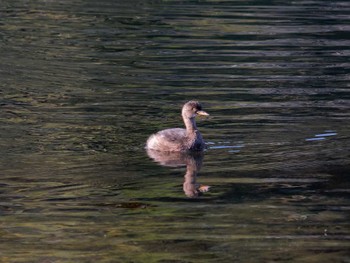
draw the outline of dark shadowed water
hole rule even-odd
[[[350,3],[346,1],[297,1],[209,0],[205,1],[145,0],[118,1],[112,0],[3,0],[0,6],[0,233],[0,262],[229,262],[350,262],[350,178]],[[143,147],[148,136],[159,129],[182,126],[180,111],[182,104],[191,99],[199,100],[211,117],[196,122],[209,147],[203,155],[147,154]]]

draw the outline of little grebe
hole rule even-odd
[[[185,124],[186,129],[178,128],[166,129],[153,134],[148,138],[146,146],[147,149],[166,152],[201,151],[205,149],[205,144],[203,139],[200,133],[197,129],[195,120],[195,116],[198,115],[208,116],[209,114],[202,110],[201,105],[196,101],[189,101],[183,106],[182,111],[182,117]]]

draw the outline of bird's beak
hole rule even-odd
[[[201,110],[202,111],[197,111],[196,114],[199,115],[204,116],[208,116],[210,115],[206,112]]]

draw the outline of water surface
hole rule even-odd
[[[348,262],[350,242],[349,221],[350,121],[349,60],[350,49],[349,20],[350,4],[346,1],[115,1],[50,1],[13,0],[2,2],[0,9],[0,95],[0,165],[0,261],[5,262],[327,262]],[[198,99],[211,117],[196,121],[209,147],[202,156],[148,156],[144,148],[147,137],[159,129],[182,126],[180,111],[182,104],[191,99]]]

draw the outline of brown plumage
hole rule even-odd
[[[209,114],[202,110],[201,105],[196,101],[189,101],[183,106],[182,111],[182,117],[185,124],[186,129],[178,128],[166,129],[153,134],[149,137],[147,141],[146,148],[159,151],[171,152],[184,151],[201,151],[205,149],[205,144],[203,139],[200,133],[197,128],[195,120],[195,115],[201,115],[208,116]]]

